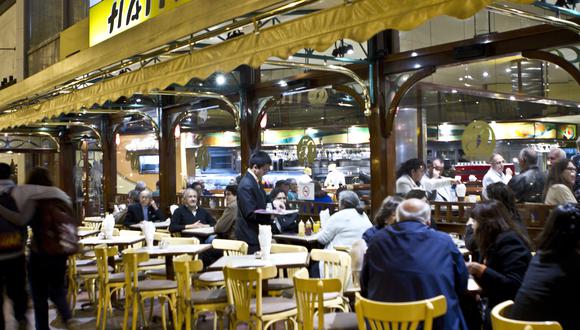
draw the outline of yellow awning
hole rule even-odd
[[[125,74],[70,94],[61,95],[40,104],[21,109],[16,112],[0,116],[0,129],[27,124],[93,105],[139,93],[144,94],[155,89],[163,89],[174,83],[183,85],[193,78],[204,79],[215,72],[228,72],[243,64],[258,67],[270,57],[286,58],[304,48],[312,48],[318,51],[325,51],[337,40],[343,38],[364,42],[377,33],[386,29],[409,30],[436,16],[447,15],[462,19],[468,18],[495,1],[491,0],[358,0],[296,19],[288,22],[260,30],[258,34],[249,34],[214,45],[174,59]],[[514,3],[530,3],[534,0],[510,0]]]

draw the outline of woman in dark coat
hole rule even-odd
[[[516,319],[531,321],[558,321],[564,329],[580,329],[580,272],[580,209],[575,204],[566,204],[553,210],[538,240],[538,253],[533,257],[520,289],[510,310],[510,316]]]
[[[479,249],[480,259],[476,262],[470,262],[467,266],[468,270],[482,289],[482,297],[487,298],[488,303],[484,311],[485,317],[484,329],[491,329],[490,312],[495,305],[506,300],[513,300],[522,282],[531,258],[531,242],[518,225],[508,220],[509,214],[503,204],[493,199],[476,205],[471,211],[470,221],[474,231],[474,237]]]

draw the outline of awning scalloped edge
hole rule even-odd
[[[389,0],[359,0],[264,29],[259,32],[246,35],[184,55],[175,59],[133,71],[69,94],[64,94],[39,104],[23,108],[15,112],[0,116],[0,130],[17,126],[21,126],[93,105],[139,93],[146,93],[155,89],[164,89],[173,84],[184,85],[193,78],[205,79],[215,72],[228,72],[243,64],[257,68],[270,57],[287,58],[303,48],[310,48],[320,51],[326,50],[337,40],[343,38],[364,42],[379,32],[387,29],[410,30],[422,24],[435,16],[446,15],[462,19],[470,17],[494,1],[490,0],[431,0],[411,1]],[[514,3],[530,3],[534,0],[510,0]]]

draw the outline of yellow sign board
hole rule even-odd
[[[131,28],[154,17],[188,2],[192,0],[102,0],[90,8],[89,15],[89,44],[91,47]]]

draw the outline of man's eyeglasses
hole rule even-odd
[[[576,172],[578,170],[574,167],[568,167],[565,169]]]

